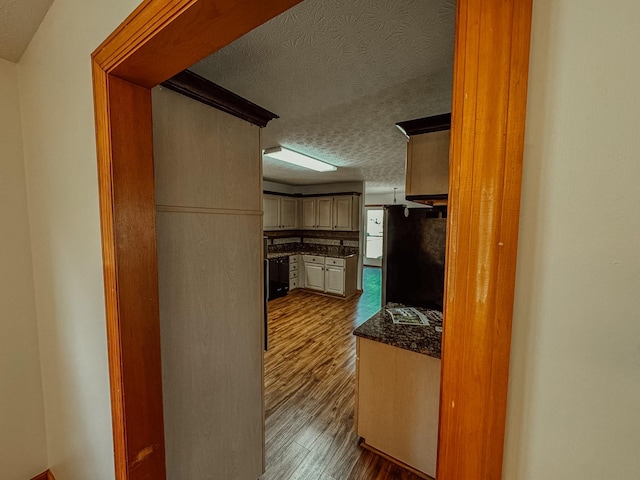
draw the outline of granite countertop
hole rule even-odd
[[[414,325],[394,324],[390,315],[386,312],[386,308],[408,307],[405,305],[394,303],[389,303],[368,320],[354,330],[354,335],[383,343],[440,359],[441,351],[442,333],[436,331],[435,327],[442,327],[441,312],[419,307],[414,307],[419,311],[426,314],[430,312],[428,316],[430,325]],[[440,318],[437,321],[434,317]]]
[[[297,250],[293,251],[283,252],[268,253],[267,256],[268,259],[280,258],[289,256],[294,255],[303,255],[320,256],[334,258],[348,258],[357,255],[355,254],[336,254],[322,253],[310,251],[304,251]]]

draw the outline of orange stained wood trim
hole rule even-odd
[[[163,414],[155,220],[151,110],[150,90],[106,74],[98,68],[94,68],[94,83],[102,87],[96,91],[96,124],[109,127],[98,131],[98,150],[106,154],[99,156],[99,183],[103,244],[103,253],[112,411],[117,478],[164,478],[165,470]]]
[[[155,225],[151,105],[150,88],[171,77],[197,61],[294,5],[301,0],[277,0],[266,2],[259,0],[149,0],[142,3],[92,55],[94,94],[106,310],[116,480],[160,479],[166,478],[162,405],[161,365]]]
[[[506,409],[521,183],[532,0],[459,0],[457,8],[453,110],[451,146],[445,312],[437,478],[441,480],[466,479],[501,479],[502,470]]]
[[[459,401],[457,408],[442,407],[438,475],[441,480],[465,478],[499,478],[501,471],[519,202],[531,0],[485,0],[481,2],[459,0],[452,135],[450,202],[447,282],[445,337],[445,365],[442,382],[443,402]],[[154,204],[151,108],[149,89],[296,4],[301,0],[148,0],[142,3],[92,55],[104,272],[116,474],[116,480],[165,479]]]
[[[299,3],[302,0],[146,0],[97,48],[93,55],[94,60],[107,72],[147,88],[152,88],[281,13]]]
[[[32,478],[31,480],[55,480],[55,478],[49,469],[46,471]]]

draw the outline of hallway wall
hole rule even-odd
[[[49,466],[58,480],[114,480],[114,471],[104,298],[98,203],[98,189],[90,54],[138,4],[138,0],[55,0],[18,65],[24,139],[24,149],[39,334],[40,338]]]
[[[10,62],[0,59],[0,304],[0,477],[4,480],[25,480],[47,469],[47,461],[44,409],[37,327],[29,226],[18,91],[17,66]]]

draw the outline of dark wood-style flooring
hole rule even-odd
[[[347,300],[332,298],[297,290],[282,298],[269,302],[269,349],[265,355],[266,464],[266,471],[260,480],[375,480],[399,479],[404,480],[420,480],[417,476],[358,446],[354,425],[355,376],[355,338],[351,331],[380,309],[380,269],[365,268],[364,293]]]

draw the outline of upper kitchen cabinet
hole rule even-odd
[[[287,197],[280,197],[280,219],[281,229],[289,230],[298,228],[298,204],[299,200],[295,198]]]
[[[325,230],[348,231],[359,231],[359,218],[360,220],[359,197],[356,195],[336,195],[334,196],[328,196],[306,197],[302,199],[302,219],[301,228],[305,230]]]
[[[264,194],[263,199],[263,208],[264,212],[263,221],[263,227],[264,231],[282,230],[293,230],[298,228],[298,199],[284,196]]]
[[[311,230],[316,228],[316,203],[317,203],[315,198],[303,198],[301,202],[302,204],[302,217],[301,228],[304,230]]]
[[[278,230],[280,225],[280,197],[271,195],[263,195],[263,228],[265,231],[270,230]]]
[[[438,204],[446,201],[448,195],[449,175],[449,154],[451,113],[398,123],[397,125],[409,138],[407,150],[406,181],[406,199],[412,201]]]
[[[355,195],[349,195],[347,196],[339,196],[333,197],[333,230],[348,231],[355,231],[359,230],[360,207],[359,202],[359,197]]]
[[[316,219],[316,229],[321,230],[333,230],[333,197],[318,197],[316,200],[316,207],[317,212]]]

